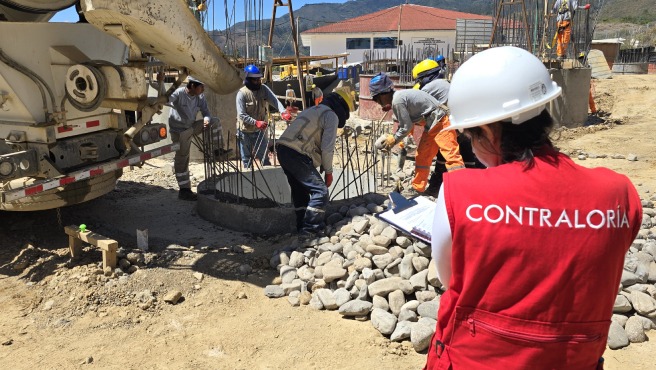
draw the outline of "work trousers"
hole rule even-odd
[[[557,39],[557,56],[561,58],[565,57],[567,53],[567,48],[570,41],[571,33],[571,24],[569,20],[561,21],[557,23],[558,36]]]
[[[445,115],[433,124],[429,131],[424,131],[420,140],[415,160],[415,175],[412,181],[412,187],[419,192],[424,192],[428,185],[428,179],[432,162],[439,150],[445,160],[445,166],[448,171],[464,168],[464,163],[459,151],[459,146],[456,132],[452,130],[448,131],[441,131],[450,125],[448,117],[449,116]]]
[[[441,185],[443,181],[443,174],[447,172],[446,163],[441,153],[438,152],[434,172],[430,175],[429,184],[424,193],[427,195],[437,196]],[[464,162],[466,168],[479,168],[481,169],[486,168],[476,157],[473,152],[470,140],[464,135],[461,134],[456,137],[459,145],[459,152]]]
[[[269,165],[270,163],[268,159],[268,145],[269,141],[267,135],[267,130],[263,131],[258,131],[250,133],[239,130],[238,133],[241,158],[244,168],[250,168],[253,164],[253,160],[257,159],[264,165]]]
[[[181,144],[179,150],[175,152],[174,161],[174,168],[176,179],[178,183],[179,189],[190,189],[191,187],[189,172],[189,162],[191,142],[194,135],[202,134],[204,124],[203,120],[198,120],[192,123],[191,127],[181,132],[170,132],[172,142]],[[213,117],[210,124],[218,125],[218,119]]]
[[[316,234],[323,231],[325,227],[325,207],[327,206],[329,199],[328,189],[320,174],[313,165],[311,158],[292,149],[283,145],[277,145],[276,149],[278,160],[288,180],[291,190],[291,196],[293,204],[296,210],[296,222],[298,231]]]
[[[593,93],[593,86],[591,81],[591,85],[589,91],[589,108],[592,114],[596,114],[597,112],[597,108],[594,100]]]

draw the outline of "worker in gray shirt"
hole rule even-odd
[[[355,109],[355,103],[354,96],[348,87],[340,87],[327,95],[320,105],[306,109],[289,125],[276,144],[276,153],[281,166],[288,180],[291,190],[291,196],[296,212],[296,219],[297,229],[302,239],[307,239],[322,235],[325,225],[324,221],[325,209],[329,199],[328,188],[332,183],[332,168],[337,129],[343,127],[350,115]],[[326,173],[323,180],[317,168]]]
[[[437,61],[426,59],[417,64],[412,71],[413,77],[417,83],[413,88],[426,92],[435,98],[440,105],[442,110],[447,111],[448,94],[450,87],[450,83],[443,78],[443,66]],[[428,182],[428,186],[424,192],[425,195],[437,196],[442,182],[443,174],[448,171],[445,159],[441,151],[438,151],[436,160],[435,169],[432,173]],[[466,168],[485,168],[483,164],[477,159],[472,150],[471,143],[468,138],[463,135],[456,134],[459,148],[459,152]]]
[[[377,140],[376,145],[379,150],[389,150],[404,139],[411,131],[414,125],[423,126],[423,132],[420,140],[415,159],[415,175],[412,181],[412,186],[415,191],[422,193],[426,191],[432,161],[438,151],[444,156],[448,172],[465,167],[460,154],[456,134],[453,130],[443,131],[443,129],[449,126],[448,116],[437,100],[432,96],[424,91],[413,89],[394,91],[393,83],[385,73],[379,73],[370,80],[369,88],[372,99],[382,107],[383,111],[393,110],[396,119],[399,123],[397,131],[394,135],[386,134]]]
[[[212,126],[213,130],[220,131],[221,129],[218,118],[211,116],[204,94],[204,85],[201,81],[189,76],[185,87],[181,87],[174,91],[169,98],[169,102],[172,106],[170,110],[168,121],[172,141],[180,144],[180,149],[175,152],[174,163],[174,169],[179,188],[178,198],[182,200],[187,200],[192,201],[197,199],[196,193],[192,193],[189,172],[189,153],[193,136],[201,133],[204,127]],[[203,120],[196,120],[197,114],[200,110],[203,116]]]
[[[291,121],[291,115],[268,87],[262,84],[261,79],[262,75],[259,70],[255,65],[249,65],[245,67],[246,77],[244,81],[244,86],[238,91],[236,99],[237,119],[239,125],[238,134],[241,158],[244,168],[250,168],[254,160],[265,165],[269,164],[267,152],[268,148],[267,120],[268,106],[276,107],[285,121]]]

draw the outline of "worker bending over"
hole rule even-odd
[[[416,65],[412,71],[413,77],[417,82],[414,88],[428,93],[435,98],[444,110],[449,111],[446,107],[450,85],[444,78],[444,67],[436,60],[426,59]],[[447,172],[446,161],[437,146],[433,145],[430,149],[431,153],[436,151],[437,159],[434,172],[432,173],[428,182],[428,186],[424,192],[425,195],[437,196],[442,182],[443,173]],[[470,141],[463,135],[456,134],[459,147],[459,152],[463,159],[464,165],[469,168],[484,168],[472,152]],[[429,171],[431,164],[428,160],[429,153],[426,157],[418,158],[422,163],[416,162],[416,171]],[[448,126],[448,114],[444,117],[446,125],[444,126]],[[443,61],[444,57],[440,55],[441,59]],[[421,140],[418,146],[422,146]]]
[[[189,171],[189,156],[192,138],[200,133],[211,124],[215,130],[220,131],[219,119],[211,116],[204,94],[204,84],[190,75],[187,79],[187,86],[177,88],[170,96],[169,101],[171,107],[168,120],[172,141],[180,144],[180,149],[174,153],[174,169],[179,188],[178,198],[182,200],[193,201],[197,199],[197,195],[192,192]],[[159,86],[163,86],[164,74],[158,74]],[[195,120],[199,111],[203,114],[203,120]]]
[[[561,94],[561,89],[551,78],[542,61],[527,51],[516,47],[505,46],[488,49],[473,56],[454,73],[449,94],[450,130],[458,129],[471,138],[473,151],[487,169],[467,169],[446,174],[437,200],[432,232],[432,255],[439,279],[446,289],[441,298],[435,333],[429,345],[426,369],[600,369],[624,264],[624,257],[640,228],[642,220],[641,201],[636,190],[627,177],[604,168],[588,168],[578,165],[552,145],[548,135],[555,124],[546,106]]]
[[[559,60],[564,60],[566,57],[568,44],[569,44],[571,36],[571,23],[576,9],[581,9],[590,10],[590,4],[580,7],[579,8],[577,0],[555,0],[552,10],[552,14],[556,12],[557,18],[557,56]]]
[[[342,128],[355,108],[354,96],[347,87],[339,87],[334,92],[327,95],[320,105],[304,110],[288,127],[277,141],[276,148],[277,157],[290,185],[293,204],[296,210],[297,229],[303,239],[322,235],[325,226],[324,219],[326,206],[329,200],[328,188],[332,182],[333,156],[338,128]],[[318,168],[326,174],[323,180],[317,168]]]
[[[394,91],[392,82],[386,74],[382,72],[372,78],[369,86],[372,99],[382,107],[383,111],[392,110],[399,123],[397,131],[394,135],[386,134],[377,141],[377,148],[383,150],[389,150],[404,139],[410,132],[414,125],[423,126],[423,133],[417,151],[415,162],[415,175],[412,181],[412,186],[415,191],[424,193],[428,185],[428,177],[432,161],[439,149],[444,158],[447,172],[464,168],[463,160],[459,152],[459,148],[455,131],[442,131],[449,123],[445,110],[435,98],[424,91],[413,89]]]
[[[241,158],[244,168],[250,168],[255,159],[264,165],[269,165],[267,152],[268,146],[268,139],[266,131],[268,124],[267,120],[268,106],[270,105],[278,109],[283,119],[287,121],[291,120],[291,114],[286,111],[284,107],[267,86],[262,84],[261,79],[262,75],[259,70],[255,65],[249,65],[245,67],[246,76],[244,82],[244,86],[238,91],[236,99],[237,117],[239,128],[238,134]]]

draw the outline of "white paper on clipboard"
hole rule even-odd
[[[418,196],[412,199],[416,204],[395,213],[393,208],[377,214],[377,217],[387,222],[394,227],[426,242],[430,244],[431,240],[431,233],[436,207],[436,203],[429,198],[424,196]]]

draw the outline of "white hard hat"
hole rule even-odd
[[[480,126],[499,121],[509,121],[515,124],[519,124],[539,115],[550,101],[558,97],[562,90],[556,83],[551,80],[549,72],[540,60],[526,50],[510,46],[492,48],[476,54],[462,65],[455,73],[451,82],[448,98],[450,113],[450,125],[447,130],[460,129]]]

